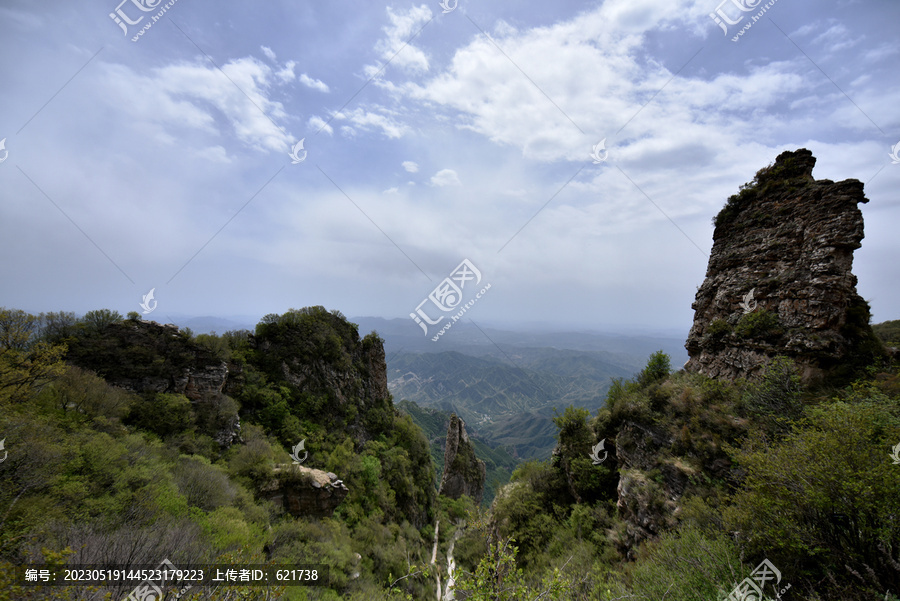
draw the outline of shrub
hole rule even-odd
[[[740,319],[735,327],[735,333],[742,338],[767,338],[782,334],[780,323],[777,313],[762,308],[760,309],[743,315]]]

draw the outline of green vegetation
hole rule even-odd
[[[734,329],[735,333],[741,338],[754,338],[773,339],[779,336],[783,333],[777,313],[763,308],[742,315]]]
[[[517,464],[502,448],[475,447],[497,479],[496,497],[489,508],[436,496],[435,440],[446,435],[444,414],[406,402],[401,413],[375,385],[385,357],[377,334],[364,337],[338,313],[314,307],[266,317],[255,331],[195,336],[107,311],[92,312],[87,320],[63,313],[38,315],[0,308],[0,433],[8,456],[0,466],[0,601],[125,599],[132,587],[20,587],[11,582],[12,566],[27,563],[172,563],[323,563],[331,569],[328,586],[188,591],[185,599],[377,600],[434,598],[435,583],[447,584],[447,555],[453,546],[457,600],[542,599],[608,601],[627,598],[696,601],[723,598],[765,558],[780,570],[793,598],[811,601],[880,599],[899,588],[900,472],[888,454],[900,440],[900,376],[893,367],[871,362],[862,378],[843,388],[805,389],[791,360],[775,357],[757,381],[725,382],[671,370],[669,357],[658,351],[632,380],[614,379],[598,412],[571,405],[549,417],[557,441],[551,459]],[[305,439],[309,467],[336,473],[350,491],[330,518],[293,517],[260,493],[278,465],[291,462],[286,449]],[[727,333],[758,335],[777,327],[764,314],[739,323]],[[187,369],[209,381],[180,389],[171,384]],[[230,375],[223,389],[215,386],[225,364]],[[590,453],[601,440],[605,443],[596,466]]]
[[[873,324],[872,328],[881,341],[887,346],[896,348],[900,348],[900,320],[896,320],[892,321],[888,321],[878,324]]]
[[[423,408],[412,402],[404,400],[396,404],[399,409],[410,416],[417,426],[421,428],[429,442],[430,453],[435,466],[436,474],[435,484],[438,485],[444,466],[444,456],[443,447],[445,443],[450,413],[427,407]],[[485,490],[482,505],[486,507],[490,506],[498,489],[509,481],[512,472],[520,462],[511,456],[505,448],[490,446],[475,436],[471,430],[471,426],[467,426],[472,444],[477,458],[485,462],[486,468]]]

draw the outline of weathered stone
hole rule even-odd
[[[445,459],[439,494],[456,499],[463,495],[471,497],[479,505],[483,497],[486,469],[485,463],[476,457],[474,448],[470,442],[463,420],[456,415],[452,413],[448,429],[445,450]]]
[[[690,358],[684,369],[713,377],[729,379],[758,377],[767,363],[777,354],[793,358],[806,382],[845,372],[885,355],[869,325],[869,306],[856,292],[857,278],[851,273],[853,254],[863,237],[863,216],[857,204],[867,202],[861,181],[849,180],[836,183],[811,177],[815,159],[807,149],[781,153],[774,164],[757,172],[756,180],[731,199],[717,218],[706,277],[694,301],[695,318],[686,343]]]
[[[283,506],[287,512],[296,517],[312,517],[319,518],[330,517],[347,495],[349,491],[342,481],[334,474],[296,464],[285,464],[275,466],[273,479],[261,486],[260,491],[261,496],[273,501],[277,505]]]

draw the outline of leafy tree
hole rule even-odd
[[[647,364],[637,377],[637,383],[641,386],[646,386],[650,384],[661,380],[668,376],[671,371],[671,364],[669,356],[661,350],[653,353],[650,357]]]
[[[63,357],[66,351],[66,346],[47,343],[36,339],[38,321],[36,317],[23,311],[0,308],[0,405],[9,402],[21,402],[31,396],[64,371]]]
[[[808,410],[808,416],[778,443],[770,444],[759,434],[750,437],[742,447],[731,451],[734,459],[747,473],[741,488],[734,494],[733,503],[725,512],[729,530],[738,531],[752,557],[765,556],[784,569],[814,581],[838,579],[838,595],[847,600],[878,594],[886,589],[900,590],[900,577],[892,551],[900,547],[900,524],[895,517],[900,514],[900,472],[889,461],[888,452],[900,437],[900,413],[894,400],[869,397],[847,402],[826,403]]]
[[[84,324],[88,332],[94,334],[100,333],[109,325],[115,323],[119,323],[123,321],[123,317],[119,312],[107,309],[93,310],[88,312],[81,318],[80,322]]]

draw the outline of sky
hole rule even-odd
[[[163,322],[171,315],[258,316],[318,304],[351,316],[404,318],[430,336],[453,315],[486,324],[541,324],[565,329],[599,330],[626,327],[689,330],[692,302],[706,271],[714,216],[732,193],[783,151],[806,147],[818,158],[815,178],[865,182],[865,238],[853,261],[860,294],[872,304],[874,322],[900,318],[900,239],[895,235],[900,216],[900,144],[900,4],[894,0],[683,0],[363,2],[358,1],[88,0],[80,2],[0,0],[0,305],[34,312],[107,308]]]

